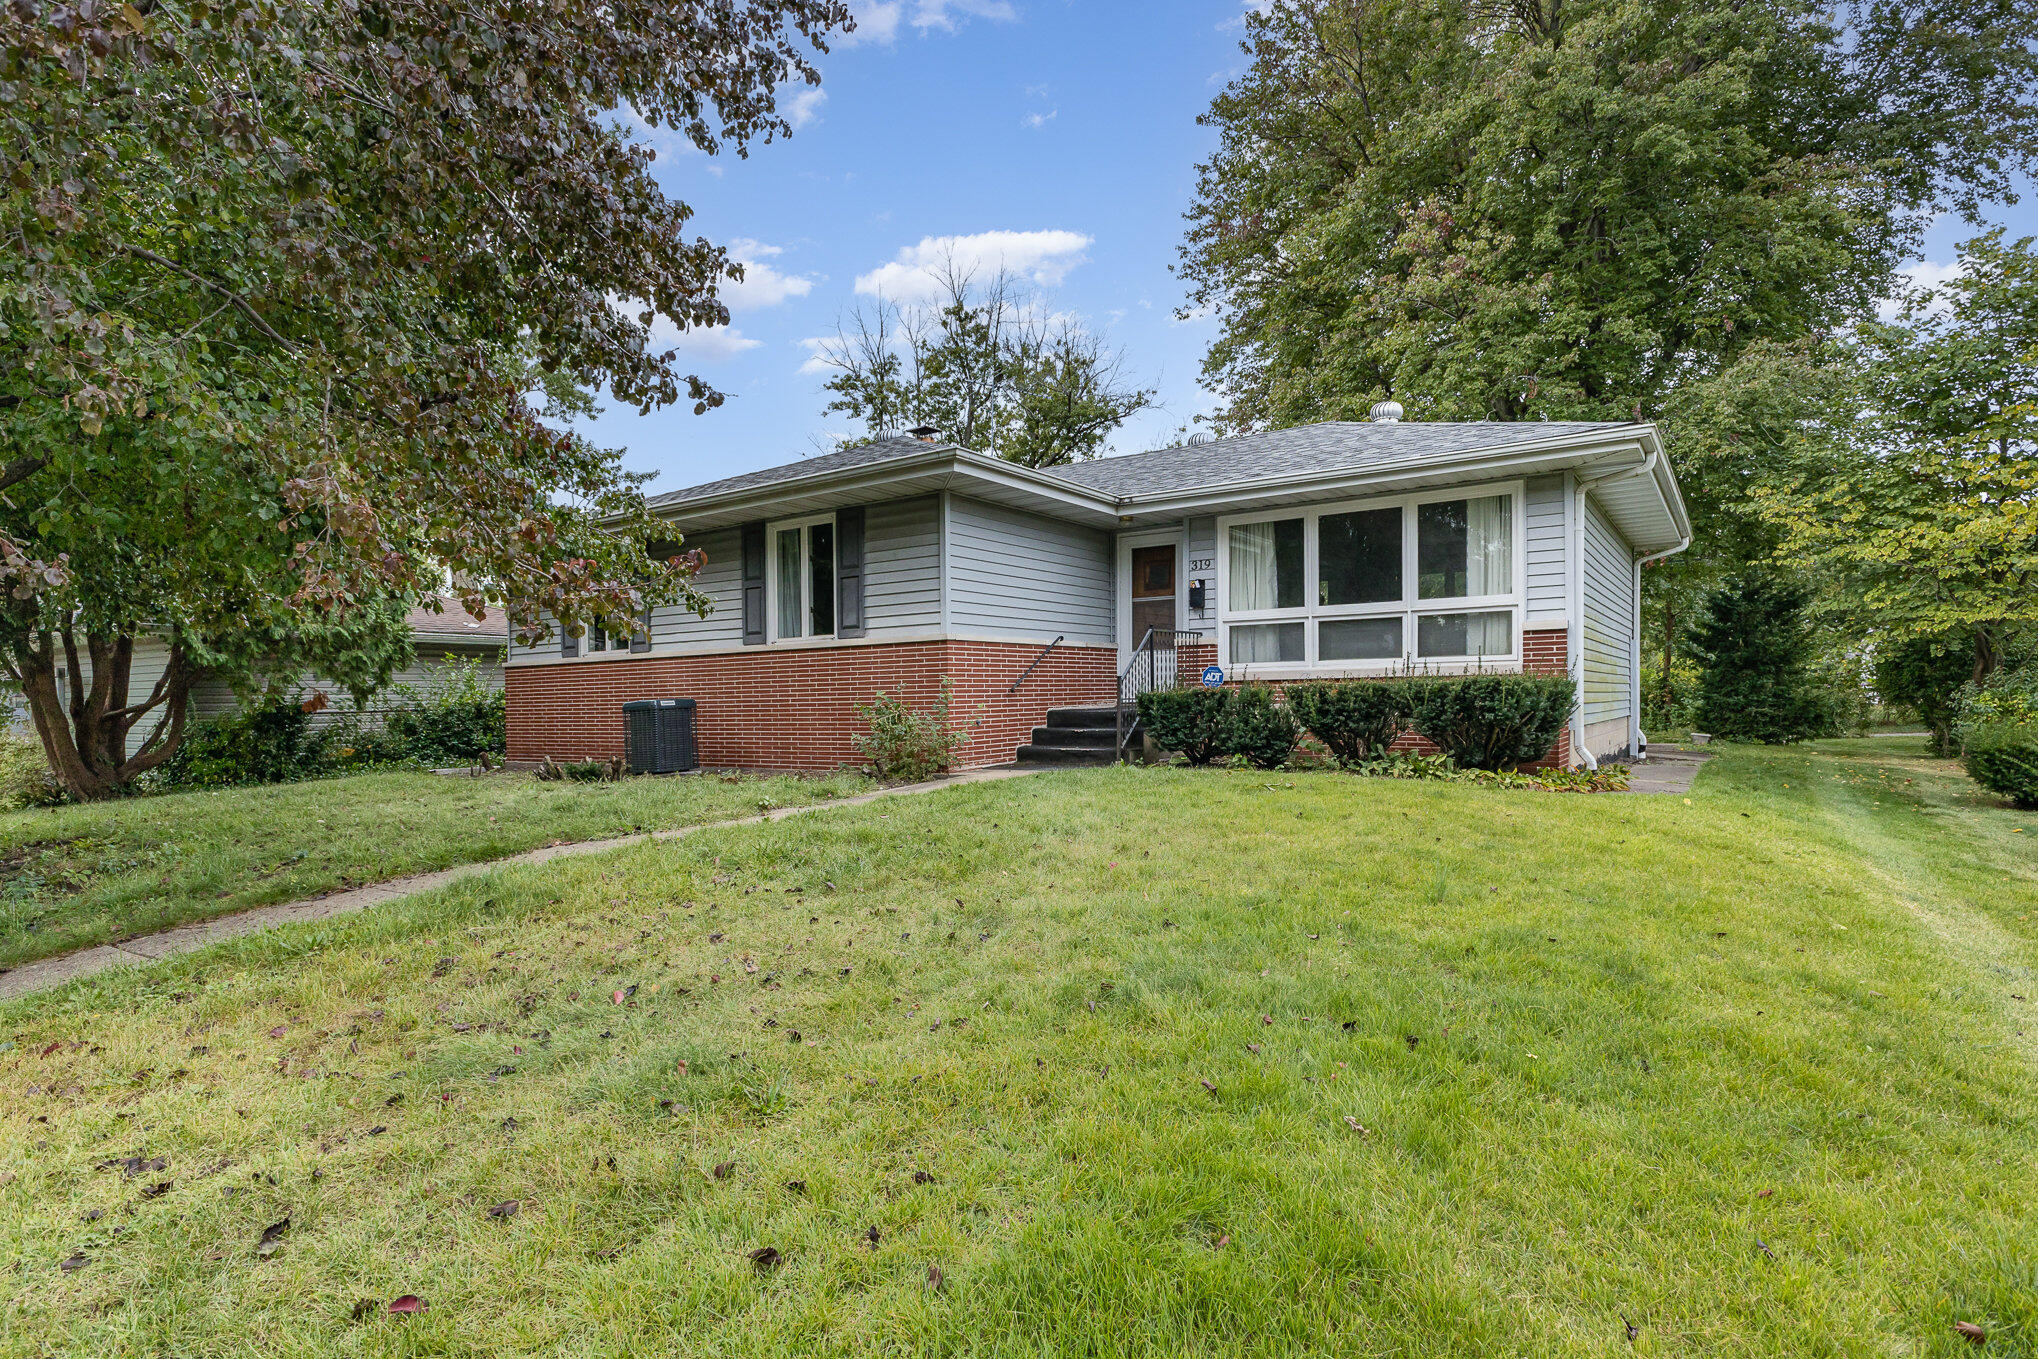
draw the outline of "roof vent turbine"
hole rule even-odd
[[[926,442],[933,442],[941,433],[940,427],[923,424],[909,428],[906,433],[911,436]]]
[[[1404,411],[1400,403],[1390,400],[1383,400],[1373,404],[1369,411],[1369,420],[1374,423],[1397,423],[1403,419]]]

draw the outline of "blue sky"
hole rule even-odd
[[[655,132],[656,174],[668,192],[694,206],[698,232],[735,248],[750,264],[745,282],[727,293],[733,320],[727,331],[655,336],[681,348],[682,364],[730,395],[726,405],[697,418],[684,403],[646,416],[611,402],[585,432],[602,444],[624,448],[629,468],[658,474],[651,491],[668,490],[810,455],[849,429],[828,415],[810,344],[876,291],[911,291],[921,260],[947,252],[1028,278],[1047,307],[1077,315],[1125,353],[1132,376],[1159,390],[1160,409],[1137,416],[1114,437],[1111,452],[1155,448],[1212,404],[1198,377],[1212,322],[1176,320],[1184,289],[1171,272],[1199,162],[1214,146],[1214,134],[1195,122],[1222,84],[1241,69],[1239,0],[856,0],[860,32],[822,59],[823,86],[788,91],[796,135],[740,158],[702,156]],[[1927,237],[1920,277],[1932,278],[1972,228],[1946,220]],[[2029,201],[2001,215],[2017,233],[2038,231]]]

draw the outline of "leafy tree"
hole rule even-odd
[[[1805,0],[1568,0],[1497,4],[1442,0],[1278,0],[1246,18],[1248,70],[1219,95],[1204,118],[1221,142],[1202,167],[1180,264],[1195,306],[1215,309],[1222,327],[1204,372],[1230,399],[1221,419],[1235,428],[1361,416],[1376,397],[1392,395],[1420,419],[1658,417],[1678,388],[1723,373],[1755,345],[1790,346],[1872,310],[1929,209],[2003,198],[2038,146],[2030,7],[2022,0],[1883,0],[1830,7]]]
[[[1179,264],[1193,309],[1214,312],[1220,329],[1203,366],[1226,431],[1364,416],[1374,399],[1393,396],[1416,419],[1653,419],[1664,423],[1694,521],[1695,550],[1650,573],[1652,633],[1672,650],[1695,597],[1776,546],[1778,528],[1750,507],[1747,488],[1801,459],[1852,376],[1828,337],[1872,312],[1932,213],[2004,200],[2038,148],[2030,0],[1752,0],[1731,6],[1700,0],[1275,0],[1245,18],[1248,65],[1202,117],[1220,141],[1200,172]]]
[[[1812,632],[1806,613],[1811,591],[1802,583],[1787,583],[1767,573],[1752,571],[1732,575],[1707,597],[1704,613],[1692,630],[1691,644],[1701,666],[1695,717],[1697,726],[1716,736],[1771,742],[1789,742],[1823,734],[1830,725],[1811,672]]]
[[[1832,580],[1831,610],[1904,646],[1913,640],[1940,646],[1949,635],[1969,639],[1969,678],[1978,685],[1996,668],[2011,637],[2038,627],[2038,254],[2029,238],[2006,244],[1997,230],[1965,245],[1958,278],[1909,298],[1897,324],[1862,326],[1857,351],[1868,411],[1761,493],[1760,505],[1782,534],[1781,556]]]
[[[1876,656],[1874,674],[1875,688],[1884,701],[1913,709],[1926,725],[1934,754],[1950,753],[1952,726],[1957,714],[1963,689],[1971,680],[1973,648],[1971,638],[1955,636],[1908,636],[1883,647]]]
[[[1123,357],[1106,349],[1102,341],[1066,317],[1045,317],[1001,272],[982,284],[951,262],[940,271],[942,297],[931,306],[907,308],[882,300],[868,310],[859,309],[820,350],[820,358],[835,373],[823,386],[833,395],[825,411],[848,415],[862,426],[862,438],[875,438],[917,425],[932,425],[961,446],[984,449],[1031,467],[1055,466],[1096,455],[1111,431],[1152,402],[1153,389],[1138,387],[1125,375]]]
[[[652,0],[316,5],[297,0],[141,0],[132,5],[16,0],[0,14],[0,578],[0,657],[25,694],[51,766],[76,797],[108,796],[172,754],[182,737],[191,682],[206,669],[245,685],[310,663],[361,683],[387,676],[399,608],[455,570],[470,608],[490,589],[517,601],[519,630],[535,636],[539,617],[633,616],[651,600],[698,602],[683,553],[654,562],[640,488],[616,455],[539,418],[527,391],[601,387],[642,409],[687,397],[703,412],[722,396],[645,344],[656,314],[686,328],[727,322],[716,285],[739,271],[719,246],[684,235],[691,209],[659,191],[632,120],[673,131],[708,152],[789,132],[774,103],[782,82],[817,79],[808,54],[849,17],[843,0]],[[169,638],[168,673],[147,695],[128,692],[134,640],[146,631]]]

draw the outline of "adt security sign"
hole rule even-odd
[[[1202,673],[1202,682],[1205,687],[1214,688],[1223,686],[1224,680],[1224,673],[1221,668],[1214,664],[1205,668]]]

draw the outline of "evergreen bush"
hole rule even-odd
[[[2038,809],[2038,726],[1999,725],[1974,728],[1965,734],[1962,763],[1970,777],[1983,787],[2006,798],[2020,808]]]
[[[1718,737],[1780,743],[1830,734],[1835,723],[1830,705],[1822,700],[1811,672],[1811,632],[1805,614],[1809,590],[1760,572],[1745,572],[1730,578],[1707,597],[1704,613],[1689,639],[1701,669],[1694,721],[1698,728]]]
[[[1294,713],[1278,699],[1272,689],[1261,685],[1248,685],[1232,691],[1226,715],[1224,754],[1243,758],[1259,769],[1273,769],[1285,764],[1293,753],[1301,733],[1301,728]]]
[[[1451,678],[1396,679],[1381,682],[1406,687],[1411,728],[1465,768],[1493,770],[1531,763],[1547,757],[1575,707],[1574,683],[1567,677],[1512,674],[1493,674]]]
[[[160,789],[210,788],[291,781],[314,776],[323,767],[324,746],[311,732],[311,714],[303,703],[269,698],[257,706],[216,719],[199,722],[190,729],[178,749],[151,773],[151,784]]]
[[[1228,689],[1220,687],[1152,691],[1138,695],[1137,712],[1148,736],[1161,749],[1180,753],[1192,765],[1202,766],[1229,752],[1231,695]]]
[[[1349,766],[1385,752],[1409,721],[1408,694],[1406,686],[1393,680],[1356,680],[1292,685],[1286,689],[1287,704],[1303,728],[1321,740],[1339,762]]]

